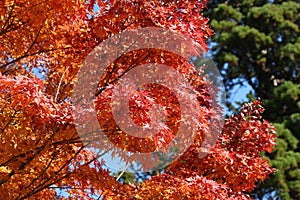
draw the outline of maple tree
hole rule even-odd
[[[200,158],[202,140],[208,133],[209,117],[214,108],[210,104],[210,97],[207,93],[207,83],[187,60],[170,52],[154,49],[143,49],[129,52],[107,67],[106,74],[100,77],[96,98],[96,105],[98,121],[110,141],[122,149],[141,152],[153,151],[172,140],[177,131],[180,114],[178,103],[173,93],[164,87],[150,84],[131,96],[130,107],[133,120],[140,125],[146,124],[149,120],[147,116],[152,100],[167,107],[166,128],[161,134],[154,136],[154,143],[149,138],[139,141],[120,131],[114,122],[109,103],[112,97],[111,85],[116,84],[121,75],[139,65],[149,63],[165,64],[185,75],[198,94],[197,102],[202,108],[196,111],[200,116],[197,120],[200,124],[193,143],[182,156],[165,168],[164,172],[140,183],[122,184],[112,176],[101,158],[106,152],[97,154],[86,147],[85,138],[78,134],[72,115],[72,95],[77,73],[81,69],[83,61],[94,48],[106,39],[125,30],[131,30],[142,27],[159,27],[179,32],[193,39],[198,44],[191,44],[190,49],[201,48],[205,51],[207,38],[212,35],[207,19],[201,15],[207,1],[154,1],[148,2],[138,1],[74,1],[52,0],[43,1],[27,0],[6,0],[0,2],[0,73],[0,113],[1,142],[0,153],[0,199],[37,199],[41,196],[45,199],[92,199],[96,198],[113,199],[250,199],[247,193],[253,189],[257,180],[263,180],[274,171],[260,153],[266,151],[271,152],[274,145],[274,127],[260,117],[263,109],[259,100],[245,105],[237,116],[232,116],[226,121],[221,134],[216,144],[207,156]],[[167,94],[169,99],[161,98]]]

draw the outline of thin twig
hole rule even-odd
[[[62,82],[64,76],[66,72],[69,68],[69,65],[64,71],[60,79],[59,84],[57,88],[56,94],[54,100],[56,102],[59,92]]]
[[[116,180],[117,182],[125,172],[125,170],[130,166],[126,165],[125,167],[119,175]]]

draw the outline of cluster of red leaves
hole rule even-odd
[[[102,169],[103,164],[96,160],[97,156],[83,149],[75,130],[71,125],[73,121],[70,117],[70,104],[61,105],[54,103],[52,98],[42,92],[43,85],[40,80],[36,78],[18,77],[14,79],[3,75],[0,82],[1,100],[1,131],[1,153],[0,193],[2,199],[20,199],[43,194],[50,199],[55,195],[55,187],[62,188],[67,188],[67,192],[75,198],[80,196],[86,198],[91,194],[103,194],[109,199],[119,198],[124,199],[133,198],[137,199],[164,198],[215,199],[248,199],[244,192],[251,191],[255,186],[256,181],[263,180],[273,171],[265,160],[261,158],[260,153],[264,151],[271,151],[274,144],[274,128],[262,118],[260,114],[263,110],[259,101],[246,104],[238,116],[228,118],[217,144],[210,154],[203,158],[199,157],[199,145],[194,145],[179,159],[170,166],[165,173],[151,178],[140,185],[122,185],[118,183],[110,176],[108,171]]]
[[[263,181],[269,174],[276,171],[270,167],[267,160],[261,157],[261,153],[265,151],[271,152],[275,142],[274,127],[260,117],[263,110],[260,101],[256,100],[243,106],[241,113],[236,116],[231,116],[226,122],[222,133],[217,143],[210,154],[200,159],[199,152],[200,146],[195,144],[181,157],[170,165],[164,174],[153,177],[139,185],[132,185],[132,191],[128,195],[128,190],[120,192],[124,197],[129,198],[133,196],[139,199],[161,198],[163,196],[174,199],[251,199],[246,193],[255,188],[255,183],[260,180]]]
[[[129,103],[129,109],[131,113],[131,118],[137,125],[144,126],[150,123],[150,119],[156,116],[151,116],[152,106],[155,104],[162,107],[165,120],[164,125],[158,123],[152,119],[151,123],[154,121],[157,131],[152,133],[153,137],[134,137],[127,133],[118,126],[112,111],[111,103],[113,98],[114,85],[118,84],[119,71],[127,71],[131,68],[132,64],[137,65],[141,65],[147,63],[151,63],[164,64],[171,67],[185,75],[187,82],[197,90],[198,104],[203,106],[203,108],[193,112],[197,113],[198,118],[194,118],[194,123],[199,123],[202,129],[207,129],[207,118],[209,114],[209,109],[204,106],[208,104],[209,98],[207,94],[207,89],[203,77],[199,76],[194,67],[181,57],[172,53],[159,50],[149,49],[151,50],[144,50],[131,52],[117,59],[119,61],[108,68],[109,73],[104,75],[100,84],[100,88],[104,88],[101,94],[96,97],[95,106],[99,123],[106,136],[117,146],[132,152],[152,152],[168,144],[175,136],[180,125],[181,115],[180,105],[176,96],[171,90],[161,85],[152,84],[144,85],[143,90],[139,90],[132,94]],[[173,76],[170,75],[166,80],[176,85],[178,90],[185,88],[177,83]],[[183,100],[189,100],[191,94],[185,93],[185,99],[182,100],[181,104],[187,104],[191,102]],[[144,60],[136,60],[133,58],[147,54]],[[123,93],[128,92],[126,87],[123,91],[117,91]],[[108,82],[111,87],[104,87]],[[204,133],[199,130],[199,135]],[[191,137],[191,135],[186,135],[186,137]],[[123,121],[121,118],[119,121]],[[161,56],[163,51],[163,56]]]
[[[56,195],[55,188],[66,188],[70,194],[77,194],[80,196],[86,196],[84,189],[89,189],[88,185],[94,186],[94,191],[101,185],[110,189],[109,185],[102,183],[111,181],[117,183],[107,170],[102,169],[102,165],[95,155],[85,149],[80,140],[73,125],[71,114],[71,108],[70,104],[58,104],[54,102],[53,98],[47,95],[42,92],[44,85],[38,78],[30,78],[23,76],[18,76],[14,78],[0,75],[0,101],[1,105],[0,112],[0,127],[1,131],[0,140],[0,199],[24,199],[29,197],[33,199],[43,195],[44,199],[52,199]],[[78,191],[71,188],[79,188]],[[85,177],[90,177],[90,179],[85,179]],[[90,182],[83,182],[86,180]]]

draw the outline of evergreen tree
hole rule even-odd
[[[254,94],[254,98],[261,97],[266,107],[265,117],[273,123],[277,129],[277,146],[275,151],[267,155],[271,161],[273,167],[277,168],[277,173],[272,176],[269,180],[263,183],[259,183],[259,188],[252,192],[255,197],[261,199],[265,197],[278,196],[283,199],[300,199],[300,155],[299,151],[300,127],[300,32],[300,5],[299,1],[288,1],[276,0],[272,1],[262,0],[236,0],[218,1],[212,0],[208,5],[207,15],[211,18],[211,26],[215,32],[215,36],[212,40],[212,51],[213,57],[223,75],[226,89],[230,92],[234,86],[248,84],[253,88]]]

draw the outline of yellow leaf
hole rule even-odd
[[[6,166],[7,167],[3,166],[1,167],[0,168],[0,173],[9,173],[12,171]]]

